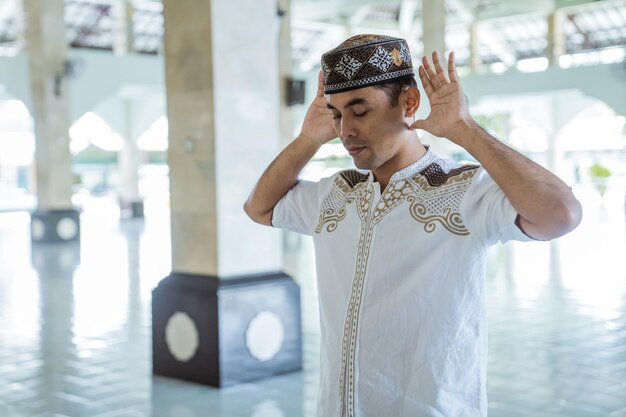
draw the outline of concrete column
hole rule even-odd
[[[566,36],[564,30],[564,17],[562,11],[556,10],[548,16],[548,38],[547,57],[551,66],[558,66],[559,62],[559,57],[565,53],[565,48]]]
[[[24,0],[20,1],[15,1],[14,4],[15,9],[14,14],[14,21],[16,36],[16,43],[18,47],[24,45],[25,41],[26,33],[26,24],[24,6]]]
[[[165,32],[164,40],[169,129],[169,151],[171,202],[172,274],[161,282],[153,294],[153,368],[156,373],[218,386],[232,384],[301,368],[301,352],[299,288],[282,272],[281,233],[252,223],[243,212],[242,206],[258,177],[280,150],[279,19],[275,0],[248,1],[244,0],[178,0],[164,2]],[[233,24],[233,16],[246,25]]]
[[[288,79],[292,78],[292,70],[293,66],[291,54],[291,26],[290,21],[291,19],[290,0],[277,0],[280,25],[279,30],[279,68],[280,104],[280,125],[281,147],[286,146],[293,138],[293,113],[290,107],[286,104],[287,92],[287,83]]]
[[[415,20],[414,18],[415,14],[418,4],[417,0],[402,0],[400,6],[400,10],[398,20],[399,28],[402,38],[410,39],[412,33],[414,29]]]
[[[557,94],[549,100],[551,100],[552,114],[552,128],[547,130],[547,134],[548,146],[546,158],[546,168],[558,176],[562,162],[562,153],[559,148],[557,137],[558,131],[567,123],[563,119],[562,110],[560,106],[562,98]],[[550,253],[549,269],[550,271],[550,286],[556,289],[560,288],[562,281],[562,274],[560,250],[560,244],[558,239],[549,241]]]
[[[472,73],[476,73],[480,72],[482,64],[479,51],[480,46],[479,27],[479,22],[472,22],[469,27],[470,39],[470,68]]]
[[[120,55],[128,54],[134,52],[134,41],[133,18],[134,8],[132,2],[125,0],[115,0],[111,3],[112,9],[112,15],[114,24],[113,33],[113,53]]]
[[[563,153],[557,137],[561,129],[571,122],[582,109],[588,106],[588,101],[583,99],[576,93],[569,92],[553,93],[548,99],[550,102],[550,118],[551,126],[546,130],[548,142],[547,156],[546,161],[546,168],[558,176],[563,176],[562,168],[563,164]],[[550,282],[553,289],[561,289],[562,279],[560,239],[550,240]]]
[[[124,146],[119,153],[118,158],[118,163],[120,168],[122,180],[122,186],[120,192],[120,206],[122,217],[143,217],[143,203],[139,194],[139,181],[138,170],[141,163],[141,153],[137,146],[136,139],[133,133],[133,102],[129,99],[125,99],[123,103],[125,124],[124,129]]]
[[[557,148],[557,140],[558,129],[553,127],[547,130],[546,133],[548,145],[546,156],[546,168],[555,174],[559,168],[560,164],[560,154]],[[554,102],[552,105],[555,106]]]
[[[64,19],[64,0],[29,0],[24,2],[24,8],[27,19],[26,33],[30,80],[36,140],[36,193],[38,201],[38,212],[33,214],[32,231],[33,241],[55,241],[73,240],[79,238],[79,217],[77,212],[72,209],[71,198],[73,181],[69,145],[70,110],[68,88],[68,66]]]
[[[443,0],[422,0],[423,37],[424,53],[425,55],[429,55],[435,50],[439,52],[440,56],[444,55],[446,51],[445,38],[445,5]]]
[[[571,91],[554,92],[548,97],[550,109],[549,110],[551,125],[546,127],[546,131],[548,136],[548,143],[547,168],[558,175],[563,175],[560,173],[563,163],[563,153],[557,139],[559,132],[577,116],[580,112],[594,103],[594,100],[581,94],[579,91]]]

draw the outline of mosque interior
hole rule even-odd
[[[503,141],[554,172],[570,185],[583,206],[584,218],[577,230],[551,242],[496,244],[489,253],[485,288],[489,322],[488,393],[490,417],[626,417],[626,29],[625,0],[339,0],[185,0],[0,0],[0,417],[315,417],[320,357],[320,331],[313,245],[309,237],[252,224],[240,207],[264,168],[298,134],[308,103],[315,94],[321,54],[355,33],[378,33],[406,38],[415,62],[431,50],[455,51],[459,74],[475,119]],[[354,165],[339,140],[324,145],[302,172],[303,179],[317,180]],[[422,139],[438,153],[462,162],[473,157],[457,145],[422,132]],[[427,102],[417,116],[427,115]]]

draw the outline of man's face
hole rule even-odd
[[[362,169],[375,170],[386,164],[392,163],[401,149],[402,142],[397,138],[408,129],[404,119],[403,105],[392,107],[386,94],[383,90],[372,87],[367,87],[340,93],[326,95],[326,102],[333,115],[333,126],[341,141],[352,157],[356,166]]]

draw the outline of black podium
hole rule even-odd
[[[298,285],[285,273],[275,273],[222,279],[173,272],[153,290],[152,313],[153,373],[196,382],[216,387],[223,387],[302,369],[302,346],[300,312],[300,293]]]

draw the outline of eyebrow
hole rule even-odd
[[[363,104],[367,104],[367,100],[363,98],[354,98],[344,105],[343,108],[346,109],[349,107],[356,105]],[[332,110],[337,110],[335,107],[330,104],[327,103],[327,108],[331,109]]]

